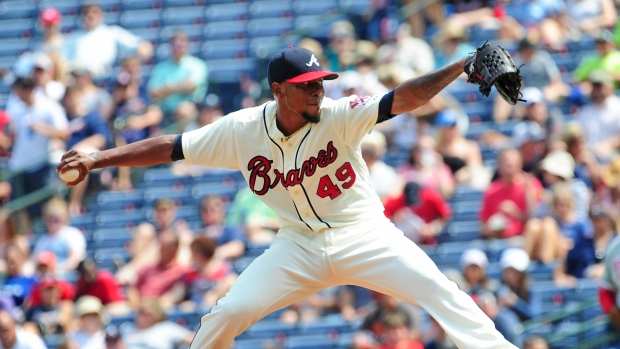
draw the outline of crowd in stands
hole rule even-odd
[[[449,0],[432,2],[413,14],[399,11],[416,5],[416,0],[372,0],[365,12],[330,23],[326,37],[302,37],[290,43],[312,50],[324,69],[341,73],[340,79],[324,82],[326,98],[384,94],[404,82],[462,58],[488,39],[508,47],[523,74],[523,102],[511,107],[496,94],[485,100],[473,87],[467,89],[464,75],[421,108],[381,124],[362,140],[361,149],[374,188],[384,204],[385,213],[404,234],[424,248],[441,246],[451,221],[462,213],[453,203],[461,187],[483,194],[473,206],[479,241],[501,241],[506,247],[499,258],[500,274],[491,273],[488,254],[479,248],[467,248],[446,273],[494,322],[499,331],[520,348],[541,349],[550,347],[542,336],[527,336],[515,330],[519,323],[540,317],[542,310],[532,304],[530,267],[536,263],[553,269],[550,277],[557,286],[573,287],[583,280],[601,280],[601,309],[620,327],[620,312],[615,297],[620,288],[620,275],[613,261],[620,260],[620,249],[612,249],[620,222],[620,98],[616,92],[620,78],[620,27],[617,23],[619,2],[614,0]],[[111,266],[98,263],[88,242],[93,234],[72,223],[87,214],[99,191],[131,193],[142,185],[144,170],[125,168],[94,170],[86,180],[63,194],[14,213],[5,204],[58,182],[53,170],[61,155],[72,148],[89,153],[139,141],[165,132],[184,132],[208,125],[235,109],[260,105],[271,98],[262,73],[238,76],[239,96],[232,101],[218,95],[208,76],[219,67],[209,65],[190,49],[199,40],[181,29],[169,34],[169,43],[157,46],[126,29],[104,22],[110,8],[89,2],[78,8],[82,26],[70,32],[62,30],[63,13],[55,7],[42,7],[36,22],[42,32],[38,45],[20,55],[1,79],[11,87],[0,115],[0,152],[3,168],[15,174],[0,183],[0,285],[0,348],[45,348],[54,337],[59,348],[173,348],[190,344],[195,330],[165,318],[172,311],[205,313],[229,290],[241,270],[236,266],[254,246],[268,246],[278,230],[277,216],[244,186],[231,196],[211,194],[201,196],[192,217],[182,214],[183,203],[173,197],[159,196],[150,201],[149,220],[128,228],[129,234],[115,246],[126,259]],[[448,335],[420,307],[374,292],[347,285],[324,290],[287,308],[277,315],[282,324],[299,324],[334,317],[361,324],[347,347],[360,349],[455,348]],[[209,175],[219,170],[193,167],[180,160],[168,170],[179,177]],[[574,47],[588,47],[573,67],[559,62],[572,56]],[[133,315],[129,330],[110,324],[110,318]],[[163,58],[156,53],[164,48],[169,51]],[[207,2],[196,1],[201,12]]]

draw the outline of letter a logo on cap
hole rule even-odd
[[[318,61],[314,54],[312,54],[311,59],[309,63],[305,63],[307,64],[305,65],[309,67],[313,65],[311,64],[316,64],[316,66],[320,66]]]

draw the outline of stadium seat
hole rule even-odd
[[[243,57],[248,56],[249,44],[247,39],[238,39],[234,40],[207,40],[202,46],[200,57],[206,60],[228,58]]]
[[[479,121],[492,121],[492,110],[493,106],[491,98],[486,100],[482,100],[478,102],[467,103],[462,105],[465,112],[468,116],[470,120],[474,122]]]
[[[146,206],[150,206],[154,204],[158,199],[165,198],[184,204],[189,204],[194,202],[192,197],[188,188],[182,187],[163,186],[161,187],[147,187],[144,192],[144,203]]]
[[[144,193],[142,189],[136,189],[129,191],[104,191],[98,194],[96,200],[97,208],[109,210],[110,209],[129,209],[142,207],[142,200]]]
[[[150,42],[155,43],[159,42],[160,38],[160,31],[158,28],[154,27],[142,28],[137,27],[135,28],[129,29],[130,32],[139,37],[145,40]],[[144,73],[143,71],[143,75],[144,77]]]
[[[8,0],[0,2],[0,20],[11,19],[27,19],[36,18],[38,12],[38,8],[36,3],[32,1],[20,0]],[[2,24],[3,30],[4,28],[4,24]]]
[[[339,3],[340,8],[348,14],[351,15],[361,15],[369,13],[369,12],[372,7],[371,0],[340,0]]]
[[[296,17],[294,23],[295,33],[298,33],[299,35],[312,37],[318,39],[324,40],[328,38],[330,29],[332,24],[337,21],[346,19],[346,16],[335,14],[327,16],[325,14],[319,15],[300,15]]]
[[[237,21],[224,21],[222,22],[210,22],[205,25],[204,30],[204,36],[205,40],[217,40],[230,39],[241,38],[245,37],[246,27],[246,23]]]
[[[465,201],[464,200],[453,203],[452,207],[453,211],[453,221],[473,221],[478,219],[478,215],[481,209],[481,201],[477,200]]]
[[[316,15],[323,15],[329,13],[338,12],[338,0],[317,0],[309,1],[297,0],[293,2],[293,12],[295,16]]]
[[[273,339],[237,339],[233,347],[235,349],[251,349],[264,348],[275,345],[276,341]]]
[[[200,24],[204,23],[203,11],[200,7],[189,6],[183,7],[171,8],[165,9],[162,14],[163,23],[165,26],[178,25]]]
[[[293,20],[290,18],[265,18],[261,19],[255,19],[248,22],[247,29],[249,37],[280,36],[291,33],[293,29]]]
[[[185,25],[170,25],[163,27],[160,33],[160,42],[164,42],[168,43],[172,35],[176,32],[181,32],[188,36],[190,41],[202,41],[203,31],[202,26],[193,24],[187,24]]]
[[[123,210],[112,210],[108,211],[103,211],[97,212],[95,220],[97,227],[129,227],[134,226],[146,221],[146,216],[142,210],[129,211]]]
[[[171,172],[169,168],[152,168],[145,171],[143,177],[143,182],[144,186],[152,186],[171,185],[175,183],[186,183],[190,182],[192,177],[188,175],[186,176],[179,176]]]
[[[32,37],[35,33],[35,21],[31,18],[26,19],[18,19],[0,20],[0,25],[2,28],[0,31],[0,39],[12,39],[26,37]]]
[[[238,191],[238,186],[234,185],[228,186],[216,183],[205,183],[194,185],[191,190],[191,195],[197,203],[203,198],[210,195],[215,195],[224,197],[225,200],[232,201],[237,193]]]
[[[292,336],[287,338],[284,344],[284,349],[332,349],[335,345],[337,337],[333,337],[333,338],[328,335],[323,334],[314,335]]]
[[[81,5],[80,0],[42,0],[39,4],[39,8],[42,9],[48,7],[54,7],[64,15],[78,15]]]
[[[246,2],[238,2],[236,3],[216,4],[207,6],[205,12],[205,17],[208,22],[226,21],[237,20],[246,20],[249,7]]]
[[[204,5],[206,2],[206,0],[163,0],[164,7],[167,8],[179,7],[190,6],[195,6]]]
[[[120,14],[120,13],[113,12],[109,12],[105,14],[104,22],[108,25],[119,25],[121,15]]]
[[[113,272],[125,264],[129,261],[130,257],[128,253],[125,249],[121,247],[122,248],[107,248],[97,249],[94,255],[94,259],[98,266],[103,269],[109,270]]]
[[[160,27],[161,25],[162,11],[159,9],[151,9],[147,10],[143,10],[123,11],[121,16],[119,25],[126,29],[141,28],[147,28]]]
[[[128,10],[140,10],[147,9],[160,8],[163,6],[161,0],[121,0],[121,8],[123,11]]]
[[[245,257],[241,257],[236,260],[234,264],[234,267],[237,273],[240,274],[253,262],[256,257],[252,256],[249,256]]]
[[[271,318],[267,320],[262,320],[253,325],[246,330],[243,337],[250,338],[275,338],[282,335],[287,336],[298,333],[297,325],[295,324],[281,322],[279,319],[272,320]]]
[[[455,190],[453,196],[450,201],[451,202],[471,201],[482,200],[483,192],[477,189],[472,188],[462,185],[458,185]]]
[[[240,74],[244,73],[254,77],[255,73],[256,59],[251,58],[247,58],[243,59],[217,59],[206,61],[209,68],[209,81],[216,82],[234,82],[239,80]]]
[[[29,40],[17,39],[2,39],[0,42],[0,56],[17,56],[26,51],[30,48],[31,44]]]
[[[132,239],[133,235],[131,231],[125,228],[117,228],[115,229],[106,228],[102,229],[99,229],[94,232],[92,240],[92,249],[111,248],[117,248],[124,247],[126,243]],[[91,244],[89,244],[89,249],[91,248]]]
[[[319,335],[347,333],[354,332],[359,327],[360,323],[346,321],[340,314],[330,314],[322,317],[316,321],[310,322],[305,322],[299,325],[299,332],[304,335]]]
[[[250,5],[249,10],[250,18],[262,18],[285,17],[291,17],[293,9],[292,8],[292,2],[288,0],[269,0],[265,1],[256,1]]]

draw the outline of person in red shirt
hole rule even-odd
[[[174,304],[174,297],[168,293],[181,279],[190,269],[179,264],[177,257],[179,246],[179,238],[176,234],[169,230],[164,230],[159,237],[159,262],[154,265],[145,267],[138,272],[138,276],[136,282],[128,291],[128,299],[133,308],[137,308],[142,298],[158,298],[162,305],[169,306]]]
[[[384,213],[389,218],[411,239],[415,242],[425,244],[433,244],[435,241],[435,237],[443,228],[452,215],[452,211],[449,205],[440,193],[434,189],[421,187],[417,182],[410,182],[405,185],[403,193],[399,196],[387,200]]]
[[[88,258],[79,263],[77,270],[79,274],[79,277],[76,284],[76,300],[84,296],[92,296],[98,298],[102,304],[109,308],[114,306],[114,303],[124,302],[125,298],[113,275],[109,271],[103,270],[99,270],[95,262],[92,259]]]
[[[38,254],[36,261],[37,261],[36,272],[40,276],[40,280],[44,280],[47,277],[54,277],[55,273],[55,267],[57,259],[53,252],[45,251]],[[60,301],[65,301],[72,302],[75,295],[75,290],[72,284],[65,280],[55,279],[55,285],[60,291]],[[28,307],[33,307],[41,305],[42,301],[41,294],[43,287],[42,281],[38,281],[32,288],[29,297],[25,302]]]
[[[542,185],[539,180],[522,170],[522,159],[520,153],[512,148],[500,152],[498,159],[498,166],[499,178],[491,183],[484,195],[480,219],[482,223],[481,230],[482,236],[486,238],[509,238],[523,234],[525,223],[538,203],[542,192]]]

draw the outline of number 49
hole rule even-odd
[[[338,185],[333,183],[328,174],[320,178],[317,190],[317,195],[322,198],[328,197],[333,200],[337,197],[342,193]],[[336,170],[335,175],[337,179],[341,182],[342,188],[347,189],[351,187],[354,183],[356,179],[356,175],[350,163],[346,162],[340,167]]]

